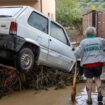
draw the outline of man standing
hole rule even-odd
[[[92,100],[91,95],[92,89],[93,77],[94,77],[96,85],[97,85],[98,93],[97,100],[98,98],[98,105],[103,105],[102,101],[103,97],[101,91],[101,83],[100,76],[102,72],[103,62],[105,61],[104,58],[104,49],[103,49],[105,44],[105,40],[102,38],[96,37],[96,28],[94,27],[88,27],[86,30],[86,38],[81,41],[80,44],[80,45],[76,52],[76,57],[82,58],[81,59],[81,66],[83,67],[84,71],[84,73],[87,79],[86,86],[87,93],[88,95],[87,104],[92,104]]]

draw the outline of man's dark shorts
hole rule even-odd
[[[87,68],[85,66],[84,71],[85,77],[90,78],[96,77],[100,77],[100,76],[102,72],[102,67]]]

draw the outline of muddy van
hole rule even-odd
[[[1,6],[0,9],[0,59],[6,60],[7,59],[13,60],[17,69],[23,72],[27,72],[34,68],[34,65],[45,65],[49,67],[52,67],[61,69],[70,72],[75,62],[75,58],[74,54],[72,50],[72,46],[64,28],[61,25],[54,21],[50,19],[46,16],[40,12],[36,10],[31,7],[27,6]]]

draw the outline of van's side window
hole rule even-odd
[[[51,27],[50,25],[51,28],[50,35],[55,38],[61,41],[66,44],[67,44],[67,38],[66,38],[64,30],[62,29],[63,28],[58,25],[52,22],[51,23]]]
[[[32,26],[46,33],[48,33],[48,19],[45,17],[35,12],[32,12],[28,20],[28,23]]]

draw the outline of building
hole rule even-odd
[[[42,12],[47,15],[54,20],[55,20],[55,0],[0,0],[0,6],[4,6],[15,5],[27,5],[31,6],[36,9]]]

